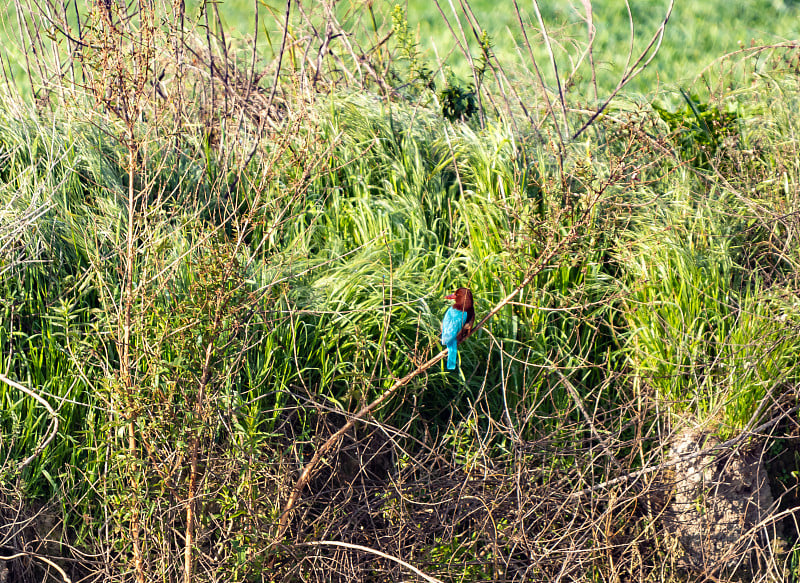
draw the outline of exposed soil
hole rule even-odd
[[[674,467],[672,500],[664,516],[664,527],[677,542],[678,566],[690,571],[713,577],[719,576],[749,579],[754,572],[776,581],[784,580],[783,566],[786,546],[782,521],[777,517],[781,505],[790,499],[783,496],[776,503],[765,463],[767,455],[762,444],[758,443],[731,451],[712,450],[719,442],[716,438],[698,430],[687,430],[678,435],[671,447],[669,459],[676,460],[680,457],[703,451],[709,452],[677,463]]]

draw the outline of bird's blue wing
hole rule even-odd
[[[449,345],[455,341],[458,333],[461,329],[466,321],[467,317],[467,312],[459,310],[453,307],[450,307],[445,314],[442,324],[441,344],[445,345]]]
[[[467,312],[459,310],[451,306],[446,313],[442,323],[442,330],[441,341],[448,349],[447,369],[451,370],[455,369],[457,365],[457,348],[458,344],[457,339],[457,334],[462,328],[466,321],[468,316]]]

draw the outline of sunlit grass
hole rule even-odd
[[[726,72],[710,66],[720,55],[754,45],[789,41],[800,36],[800,10],[796,3],[765,1],[731,4],[719,0],[700,4],[675,3],[658,56],[649,68],[628,86],[628,93],[680,102],[678,87],[704,87],[706,83],[695,84],[696,77],[703,72],[710,84],[715,84]],[[434,2],[411,0],[407,4],[407,17],[412,31],[418,32],[423,61],[435,72],[441,67],[454,73],[460,84],[474,82],[466,60],[453,37],[454,31],[461,43],[462,29],[474,57],[478,56],[477,42],[458,4],[440,0],[441,13]],[[259,18],[255,19],[252,1],[228,0],[209,6],[209,26],[214,34],[224,34],[232,48],[243,47],[255,37],[261,59],[275,58],[281,43],[285,3],[277,0],[268,0],[259,4]],[[592,3],[595,30],[594,51],[597,83],[601,98],[612,90],[625,70],[631,45],[631,22],[623,4],[607,0]],[[533,71],[513,1],[474,0],[469,4],[478,22],[491,36],[495,56],[521,83],[533,81]],[[585,49],[588,37],[582,4],[545,3],[540,6],[545,24],[556,48],[555,54],[562,78],[566,78]],[[344,29],[353,30],[365,48],[376,39],[373,27],[388,31],[391,9],[396,3],[406,7],[406,2],[348,0],[335,6]],[[26,86],[25,61],[15,7],[10,3],[0,15],[0,35],[6,48],[4,60],[19,89]],[[638,0],[630,3],[633,28],[633,51],[636,56],[646,47],[665,15],[669,3],[665,0]],[[522,18],[537,62],[552,90],[555,83],[536,17],[530,3],[518,2]],[[574,80],[576,85],[570,89],[576,101],[588,104],[594,100],[591,71],[585,59]],[[201,3],[187,1],[186,8],[190,21],[206,22]],[[303,18],[295,6],[291,21],[299,23]],[[446,82],[446,75],[440,72],[435,78],[440,87]],[[305,7],[305,14],[314,14],[313,7]]]
[[[647,424],[697,424],[725,437],[755,425],[797,382],[800,312],[796,298],[800,253],[794,224],[799,168],[796,142],[800,89],[785,60],[774,58],[770,71],[733,90],[711,86],[716,105],[738,112],[723,140],[697,158],[701,121],[690,106],[675,112],[687,122],[674,135],[652,107],[625,100],[574,143],[557,143],[547,127],[512,113],[459,122],[444,120],[434,97],[420,102],[341,90],[281,104],[301,121],[266,138],[242,167],[236,167],[242,144],[189,129],[176,138],[170,127],[141,132],[141,160],[133,181],[138,207],[127,208],[126,148],[114,135],[118,118],[75,101],[70,111],[0,108],[0,370],[59,404],[60,434],[21,476],[27,496],[63,500],[65,521],[90,548],[101,524],[110,543],[127,549],[128,500],[135,499],[153,519],[170,522],[186,500],[188,444],[200,434],[209,462],[202,493],[212,514],[234,521],[262,544],[278,518],[288,476],[303,465],[331,424],[362,407],[439,351],[440,319],[453,289],[467,284],[475,294],[478,320],[533,272],[528,287],[459,348],[461,369],[449,374],[441,365],[424,371],[366,421],[385,424],[399,448],[449,447],[456,467],[471,471],[479,461],[515,463],[544,436],[551,451],[550,470],[585,469],[604,480],[608,453],[584,462],[577,442],[600,443],[592,423],[620,429],[613,454],[633,466],[665,443],[624,441],[653,402],[659,414]],[[0,467],[6,476],[46,433],[49,418],[32,400],[0,384]],[[132,383],[120,373],[120,332],[126,300],[132,308]],[[473,553],[468,537],[455,537],[426,550],[441,563]],[[134,213],[133,289],[126,298],[124,274],[128,211]],[[579,26],[565,10],[545,17],[568,22],[566,33]],[[146,528],[159,536],[181,527],[151,523]],[[259,499],[259,521],[251,520],[248,496]],[[637,12],[645,26],[657,12]],[[591,419],[581,409],[582,399],[594,408]],[[572,475],[577,489],[589,478]],[[657,94],[670,111],[669,94]]]

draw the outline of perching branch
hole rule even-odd
[[[445,349],[404,377],[398,380],[370,403],[363,407],[321,445],[310,460],[304,467],[294,486],[280,517],[278,531],[274,543],[282,539],[288,527],[290,515],[322,457],[354,426],[356,422],[385,402],[399,389],[443,359],[447,353]],[[581,223],[577,223],[568,236],[562,238],[555,244],[540,255],[537,265],[533,267],[514,290],[496,304],[471,331],[464,339],[468,338],[481,328],[496,314],[516,297],[522,290],[526,288],[548,263],[556,255],[565,247],[572,243],[576,237]]]
[[[305,466],[295,484],[280,517],[278,530],[275,542],[282,539],[288,527],[290,515],[322,457],[361,419],[385,402],[399,389],[443,359],[448,354],[445,349],[396,382],[370,403],[364,406],[356,413],[337,431],[332,435],[317,449],[312,458]],[[525,288],[546,264],[546,260],[542,260],[537,269],[532,270],[512,292],[502,300],[476,325],[465,339],[472,335]],[[545,259],[551,258],[558,248],[557,246]]]
[[[329,451],[345,433],[351,429],[357,421],[365,416],[387,400],[400,388],[444,358],[448,350],[444,350],[395,383],[370,403],[364,406],[318,448],[311,460],[306,464],[294,486],[280,518],[276,541],[282,539],[288,526],[289,516],[304,488],[312,476],[312,474],[323,455]]]

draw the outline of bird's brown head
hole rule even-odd
[[[457,289],[454,293],[444,297],[448,299],[454,300],[454,307],[459,310],[464,311],[470,311],[473,307],[473,297],[470,289],[461,287]]]

